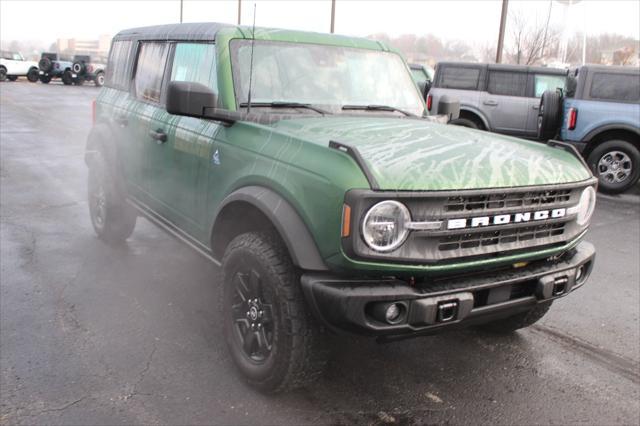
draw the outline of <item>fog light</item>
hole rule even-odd
[[[394,303],[391,303],[387,308],[385,312],[385,318],[388,323],[392,323],[396,322],[399,318],[401,314],[401,308],[398,304]]]

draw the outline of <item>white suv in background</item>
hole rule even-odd
[[[20,76],[26,76],[30,82],[37,82],[39,78],[39,70],[36,62],[32,61],[26,61],[22,55],[17,52],[1,51],[0,58],[0,81],[10,80],[11,81],[15,81]]]

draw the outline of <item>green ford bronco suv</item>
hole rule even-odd
[[[248,381],[261,390],[279,391],[303,385],[317,377],[325,364],[330,333],[356,333],[387,341],[429,334],[473,323],[503,333],[527,326],[544,316],[553,301],[582,286],[593,268],[594,246],[583,240],[594,208],[596,180],[574,150],[560,144],[552,146],[435,122],[426,115],[424,102],[403,58],[384,44],[366,39],[283,30],[246,28],[208,23],[172,25],[126,30],[114,37],[104,85],[94,106],[94,126],[87,140],[89,214],[98,237],[109,243],[124,242],[132,233],[138,216],[146,217],[222,268],[222,325],[231,357]]]

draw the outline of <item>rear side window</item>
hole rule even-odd
[[[134,81],[136,97],[143,100],[154,102],[160,102],[161,94],[161,89],[169,44],[162,42],[144,42],[140,47]]]
[[[548,75],[538,74],[534,74],[534,96],[540,98],[545,91],[549,90],[554,91],[559,88],[564,91],[566,84],[567,77],[563,76]]]
[[[128,84],[130,79],[128,73],[128,65],[131,61],[131,41],[113,41],[109,57],[108,64],[106,71],[106,79],[105,84],[110,87],[126,90],[128,89]]]
[[[595,99],[622,101],[640,101],[640,76],[636,75],[628,75],[613,73],[594,73],[592,78],[590,90],[590,98]]]
[[[217,73],[215,51],[215,45],[202,43],[180,43],[176,44],[171,75],[171,81],[177,81],[194,82],[202,84],[212,89],[214,93],[218,93],[217,82]]]
[[[438,87],[465,90],[477,90],[480,74],[480,68],[455,67],[448,66],[444,67],[442,76]]]
[[[526,92],[527,74],[523,73],[499,71],[489,71],[488,92],[495,95],[516,96],[525,96]]]

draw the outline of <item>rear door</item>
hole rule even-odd
[[[482,110],[488,118],[491,130],[500,133],[516,135],[526,135],[526,128],[530,105],[526,96],[527,82],[527,71],[489,69],[487,83],[487,91],[483,93],[482,102]]]
[[[139,193],[138,199],[156,211],[159,207],[152,187],[158,186],[157,179],[162,178],[156,174],[157,165],[153,165],[157,160],[159,154],[164,148],[162,141],[154,137],[155,133],[150,132],[157,130],[155,122],[163,112],[162,101],[162,84],[170,45],[166,42],[145,42],[139,42],[136,64],[132,86],[132,95],[133,101],[128,125],[131,129],[135,143],[142,153],[142,160],[137,164],[139,169],[131,171],[140,178],[137,182]]]

